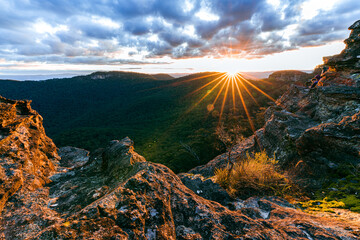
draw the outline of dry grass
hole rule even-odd
[[[277,161],[273,158],[268,157],[265,152],[255,153],[252,158],[249,154],[244,160],[234,165],[232,169],[228,167],[223,169],[217,169],[215,173],[216,177],[216,182],[226,189],[234,197],[246,198],[252,196],[276,195],[283,196],[289,193],[293,187],[291,182],[285,174],[281,173],[277,167]]]

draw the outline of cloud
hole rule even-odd
[[[323,45],[333,41],[345,39],[349,32],[345,29],[360,17],[360,2],[356,0],[338,0],[332,9],[320,10],[310,19],[304,19],[302,11],[304,0],[280,0],[280,5],[274,5],[265,0],[175,0],[171,1],[155,0],[105,0],[101,1],[59,0],[48,1],[36,0],[17,0],[15,1],[0,1],[0,57],[8,61],[84,64],[147,64],[151,62],[157,63],[157,58],[166,57],[176,59],[208,56],[216,58],[227,56],[246,58],[257,58],[272,54],[302,47]]]
[[[349,33],[347,29],[352,23],[359,19],[360,13],[360,2],[352,0],[346,0],[336,4],[332,10],[326,11],[319,11],[317,15],[313,18],[305,21],[298,25],[295,33],[291,37],[291,41],[293,45],[298,47],[315,46],[325,45],[329,42],[339,40],[344,40]]]

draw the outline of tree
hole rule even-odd
[[[222,121],[216,129],[216,134],[218,138],[225,148],[226,150],[228,165],[228,174],[230,174],[235,162],[232,161],[231,157],[232,153],[235,148],[235,146],[245,139],[241,133],[244,130],[238,125],[234,125],[229,129],[230,128],[226,129],[223,124]]]

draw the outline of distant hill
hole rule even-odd
[[[110,140],[122,138],[128,136],[136,142],[136,149],[150,161],[163,163],[172,168],[176,172],[185,171],[200,164],[204,164],[225,149],[219,143],[214,133],[219,120],[219,113],[221,106],[221,100],[217,101],[214,111],[209,114],[207,107],[216,97],[217,91],[211,92],[208,97],[194,108],[193,106],[211,89],[212,84],[193,94],[191,93],[218,77],[221,73],[198,73],[179,78],[159,81],[156,76],[147,74],[128,72],[96,72],[89,75],[42,81],[0,81],[0,95],[13,99],[31,99],[33,108],[43,116],[45,128],[48,134],[54,141],[58,147],[70,145],[91,150],[101,147]],[[263,117],[258,117],[270,103],[268,98],[248,86],[259,105],[255,104],[249,95],[244,91],[244,98],[257,128],[263,125]],[[240,125],[244,136],[252,135],[246,115],[242,107],[238,105],[235,116],[232,112],[232,102],[228,101],[225,105],[223,121]],[[257,86],[275,98],[285,91],[287,86],[282,83],[263,81],[251,81]],[[190,154],[187,147],[191,148],[198,156]]]
[[[296,70],[285,70],[281,71],[277,71],[271,74],[270,74],[268,78],[271,80],[290,81],[290,82],[305,81],[310,78],[312,78],[312,74],[311,74]]]
[[[152,75],[155,79],[160,80],[171,80],[175,78],[168,74],[152,74],[151,77]]]

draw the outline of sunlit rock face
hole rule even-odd
[[[338,55],[333,56],[329,57],[324,57],[324,63],[334,68],[338,71],[342,71],[359,72],[360,70],[360,19],[351,26],[349,28],[351,31],[349,38],[345,40],[346,48]]]
[[[346,223],[330,222],[310,216],[297,210],[290,204],[278,198],[251,198],[245,201],[236,200],[228,197],[226,193],[210,180],[202,178],[192,185],[193,191],[186,187],[177,175],[165,166],[148,162],[133,150],[133,142],[128,138],[112,141],[104,149],[99,149],[90,154],[85,150],[69,147],[62,148],[58,151],[62,159],[58,157],[55,146],[45,134],[40,116],[30,108],[29,103],[1,99],[2,133],[1,162],[3,170],[1,191],[5,192],[7,186],[20,183],[20,187],[13,190],[3,202],[3,209],[0,220],[0,239],[163,239],[305,239],[309,237],[323,239],[356,239],[357,237]],[[9,177],[12,172],[19,174],[21,181]],[[203,195],[197,188],[213,188]],[[221,193],[224,198],[218,198],[217,193]],[[31,165],[25,161],[32,161]]]
[[[0,97],[0,187],[0,213],[5,204],[12,195],[18,192],[22,192],[31,191],[41,187],[50,182],[48,178],[51,172],[55,171],[54,163],[59,159],[56,148],[51,139],[46,136],[42,123],[42,117],[30,108],[30,101],[13,101]]]

